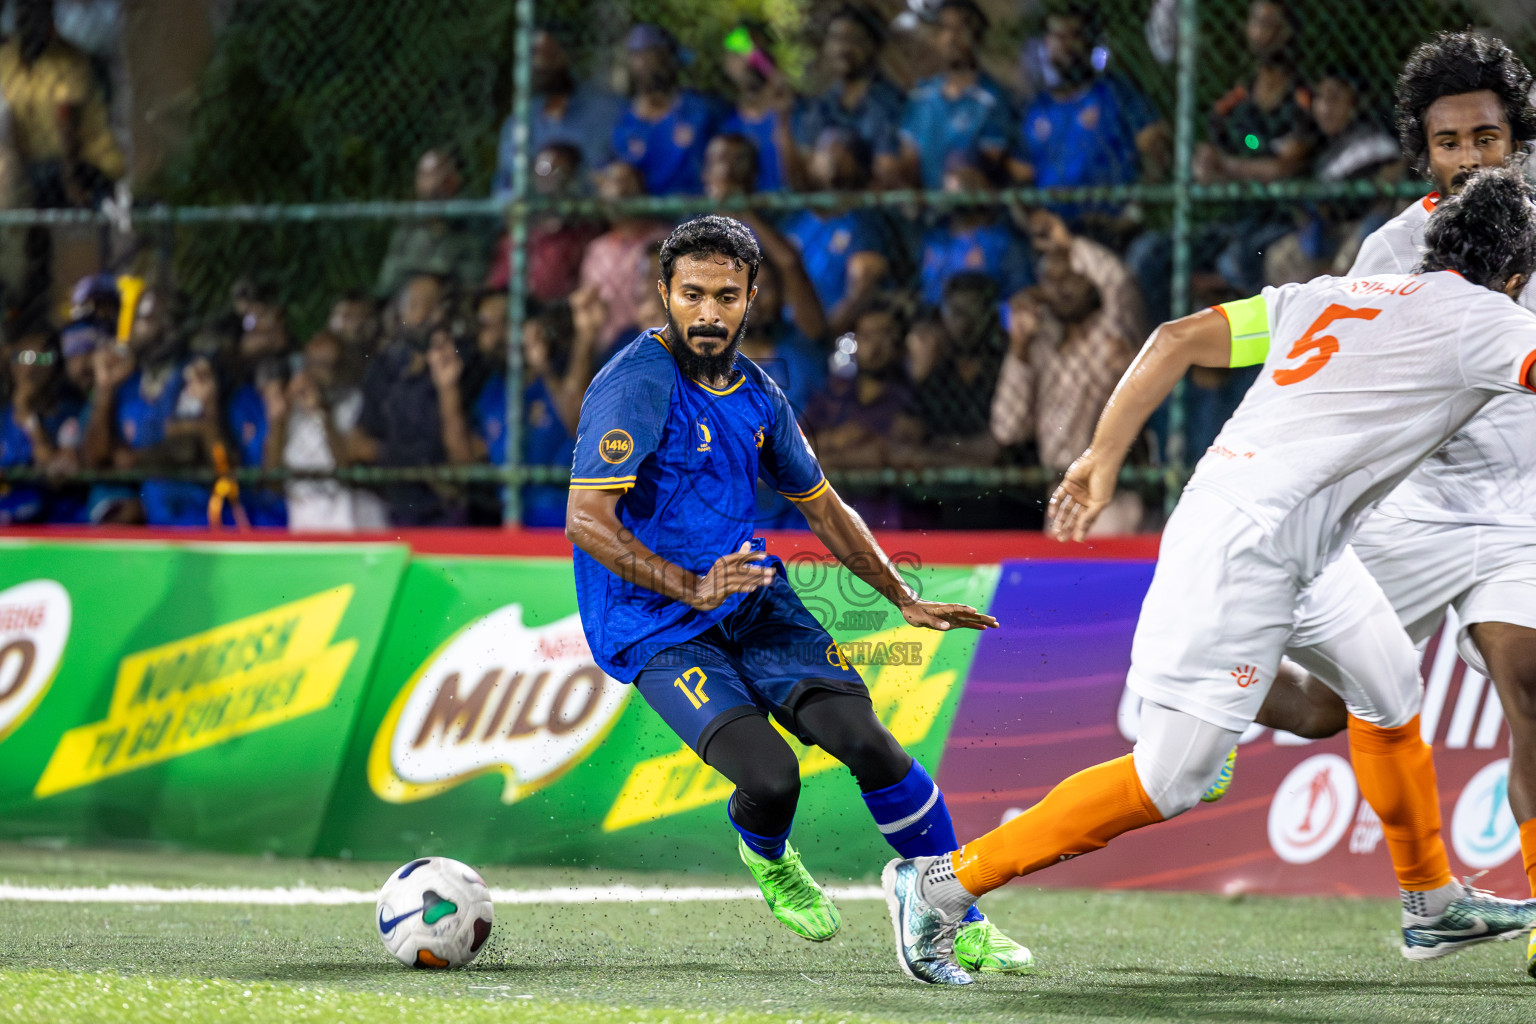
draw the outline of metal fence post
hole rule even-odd
[[[522,336],[526,315],[529,175],[532,108],[530,64],[535,13],[534,0],[515,0],[512,72],[513,105],[512,110],[514,159],[511,202],[507,212],[509,239],[508,329],[506,377],[506,415],[505,419],[506,465],[503,511],[505,528],[518,527],[521,521],[520,472],[523,468],[521,451],[523,382],[524,374]]]
[[[1197,67],[1198,0],[1178,0],[1177,86],[1173,183],[1172,263],[1171,299],[1172,314],[1176,319],[1190,312],[1190,276],[1192,160],[1195,138]],[[1166,450],[1179,452],[1178,460],[1169,460],[1174,479],[1169,489],[1169,510],[1176,499],[1177,484],[1182,484],[1184,467],[1190,456],[1185,444],[1184,381],[1179,381],[1170,400]]]

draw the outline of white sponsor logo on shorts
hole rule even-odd
[[[1485,766],[1475,774],[1462,791],[1453,812],[1451,832],[1453,848],[1458,858],[1469,868],[1486,869],[1500,866],[1520,851],[1519,829],[1508,803],[1508,759],[1501,759]]]
[[[1268,818],[1268,834],[1272,848],[1285,861],[1296,864],[1312,863],[1333,849],[1352,824],[1359,789],[1347,760],[1333,754],[1317,754],[1301,762],[1284,779],[1273,798]]]

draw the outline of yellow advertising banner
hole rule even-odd
[[[359,646],[354,638],[333,645],[331,641],[355,591],[350,583],[122,658],[106,718],[64,733],[35,787],[34,796],[42,798],[196,751],[321,710],[331,702]]]

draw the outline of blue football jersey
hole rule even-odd
[[[614,127],[612,145],[616,158],[637,167],[644,179],[646,193],[650,195],[694,194],[702,192],[702,172],[705,151],[722,118],[721,103],[713,97],[683,90],[672,108],[659,121],[645,121],[627,107]]]
[[[756,515],[756,483],[760,476],[792,501],[812,500],[829,486],[781,390],[760,368],[744,357],[738,358],[739,377],[726,389],[715,390],[683,376],[660,334],[648,330],[618,353],[595,378],[585,394],[576,441],[571,488],[625,491],[617,506],[618,519],[639,541],[669,561],[702,576],[719,557],[736,551],[752,537]],[[597,664],[615,678],[628,683],[657,652],[697,636],[727,616],[746,595],[733,595],[712,611],[701,612],[645,586],[645,566],[637,566],[632,579],[620,578],[578,548],[574,553],[576,588],[584,629]],[[771,556],[766,563],[782,568]]]
[[[755,121],[747,119],[739,111],[730,115],[720,127],[721,134],[739,134],[752,142],[757,151],[758,169],[755,187],[756,192],[782,191],[788,185],[782,172],[782,160],[774,135],[780,115],[772,112]]]
[[[574,441],[556,412],[554,397],[544,379],[539,376],[524,387],[522,404],[524,417],[521,437],[522,461],[526,466],[567,466],[574,456]],[[472,424],[486,443],[490,463],[497,465],[506,465],[506,378],[498,372],[485,383],[473,406]],[[567,495],[565,487],[549,484],[526,484],[520,490],[523,526],[556,528],[565,526]]]

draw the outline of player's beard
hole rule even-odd
[[[741,323],[725,348],[713,355],[702,355],[694,352],[673,321],[668,310],[666,331],[670,349],[681,371],[690,379],[704,383],[712,383],[723,380],[728,381],[733,373],[736,359],[747,328],[749,317],[744,315]],[[690,328],[690,337],[703,337],[726,338],[725,329],[709,326]]]

